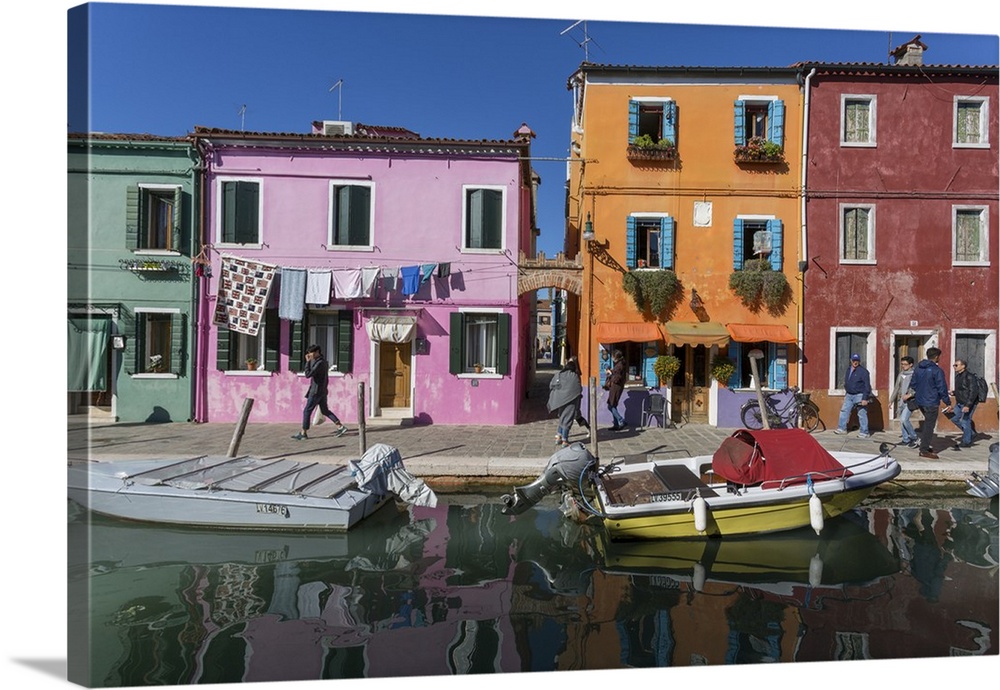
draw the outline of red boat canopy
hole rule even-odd
[[[818,473],[829,472],[837,477],[849,475],[849,471],[803,429],[752,430],[740,429],[724,440],[713,456],[713,470],[715,474],[729,481],[744,485],[789,478],[785,485],[804,483],[806,473]],[[814,476],[814,482],[823,478]]]

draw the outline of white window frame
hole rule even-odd
[[[840,121],[840,145],[843,147],[877,147],[877,142],[876,126],[877,124],[877,96],[873,94],[841,94]],[[869,103],[869,140],[861,142],[847,141],[846,136],[847,115],[846,110],[848,100],[855,101],[867,100]]]
[[[952,205],[952,228],[951,232],[952,266],[990,266],[989,235],[990,222],[989,217],[989,207],[984,205]],[[957,219],[959,211],[978,211],[980,216],[980,259],[976,261],[959,261],[957,257]]]
[[[985,350],[985,371],[976,373],[985,378],[988,383],[997,380],[996,364],[997,360],[997,331],[989,329],[956,329],[952,329],[950,342],[952,354],[956,351],[957,335],[986,335]],[[954,389],[955,372],[952,367],[949,382],[949,389]],[[992,387],[988,386],[988,398],[994,398]]]
[[[633,212],[628,215],[638,221],[661,221],[665,218],[671,218],[670,213],[648,212]],[[663,258],[661,255],[659,258],[660,265],[655,267],[648,266],[638,267],[639,258],[637,254],[636,259],[636,266],[633,270],[662,270]],[[675,235],[674,239],[676,242],[676,220],[675,223]],[[638,232],[639,225],[637,221],[636,228]],[[638,243],[638,236],[636,239]]]
[[[334,361],[337,357],[337,348],[340,343],[336,343],[331,347],[328,342],[320,342],[314,334],[316,325],[310,317],[309,330],[306,341],[319,345],[328,363],[328,376],[333,377],[345,377],[344,373],[339,370],[339,362]],[[307,311],[311,317],[321,316],[330,318],[334,320],[333,328],[335,338],[340,336],[336,333],[337,325],[336,321],[339,317],[339,313],[346,309],[335,307],[308,307]],[[298,372],[299,377],[305,377],[304,372]],[[378,343],[373,342],[373,346],[377,347]]]
[[[258,177],[227,176],[225,177],[217,177],[215,181],[216,192],[215,205],[215,243],[218,248],[262,248],[265,243],[264,230],[264,178]],[[253,182],[258,184],[258,223],[257,242],[244,244],[222,242],[223,230],[222,224],[224,203],[223,198],[222,187],[224,182]]]
[[[147,202],[147,196],[146,192],[169,192],[175,194],[181,189],[181,185],[141,183],[137,185],[140,192],[139,199],[140,206]],[[133,250],[133,254],[141,254],[153,256],[181,256],[180,248],[168,249],[152,248],[140,246]],[[139,228],[140,236],[145,236],[149,228]],[[174,214],[183,212],[181,208],[174,208]],[[145,217],[145,213],[141,213],[139,217]],[[140,241],[140,245],[144,242]]]
[[[877,263],[875,254],[876,244],[875,238],[876,232],[876,204],[850,203],[840,203],[839,208],[839,217],[838,221],[839,231],[838,241],[839,253],[839,264],[873,265]],[[846,211],[854,209],[864,209],[869,211],[868,218],[868,259],[848,259],[845,255],[845,229],[844,224]]]
[[[178,308],[152,307],[134,307],[134,314],[138,322],[140,315],[153,314],[179,315],[182,311]],[[180,377],[172,372],[162,372],[158,373],[150,372],[143,372],[130,375],[134,379],[176,379]],[[135,333],[131,334],[126,334],[126,337],[135,337]],[[139,356],[145,358],[147,353],[143,352]],[[173,334],[170,335],[172,340]]]
[[[506,252],[507,228],[507,187],[503,185],[481,184],[463,184],[462,189],[461,218],[461,253],[500,254]],[[466,246],[467,229],[467,209],[469,192],[478,190],[492,190],[501,192],[501,221],[500,248],[475,248]]]
[[[829,384],[828,393],[829,397],[844,397],[846,392],[842,385],[842,379],[846,371],[836,371],[836,338],[838,334],[847,332],[867,334],[865,350],[865,360],[868,364],[867,368],[869,372],[873,395],[877,395],[876,380],[877,382],[876,337],[877,328],[873,327],[857,326],[835,326],[830,328],[828,351],[828,378]]]
[[[330,251],[374,251],[375,245],[375,204],[376,190],[374,181],[353,179],[330,179],[328,190],[328,206],[327,239],[326,248]],[[369,224],[369,240],[367,245],[339,245],[334,243],[334,189],[339,186],[347,186],[368,187],[370,191]]]
[[[735,218],[739,220],[755,222],[777,220],[778,216],[774,215],[758,214],[737,214]],[[745,254],[743,257],[744,267],[748,260],[751,260],[757,257],[752,255],[748,258]],[[734,239],[735,231],[729,233],[731,242]],[[746,241],[746,237],[744,237],[744,244]]]
[[[980,96],[969,96],[955,95],[953,105],[953,125],[952,148],[983,148],[987,149],[990,147],[989,138],[989,101],[988,97]],[[966,143],[958,143],[958,137],[959,103],[979,102],[980,106],[980,139],[978,142]]]
[[[485,367],[481,373],[471,372],[465,372],[456,374],[457,378],[496,379],[504,378],[494,370],[490,372],[490,368]],[[502,314],[506,311],[501,308],[491,307],[459,307],[458,312],[464,314]],[[499,358],[499,350],[500,344],[498,339],[497,344],[498,351],[496,353]],[[463,333],[463,342],[465,337]]]

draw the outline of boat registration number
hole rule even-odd
[[[290,515],[287,507],[282,505],[265,503],[256,503],[256,509],[257,513],[262,513],[280,515],[287,518]]]
[[[655,493],[650,496],[650,502],[657,502],[680,501],[685,499],[681,492],[667,492],[665,493]]]

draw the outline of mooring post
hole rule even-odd
[[[254,403],[254,399],[250,398],[245,398],[239,421],[235,430],[227,453],[227,457],[236,457],[240,443],[244,434],[248,419]]]
[[[588,414],[590,426],[590,437],[591,453],[595,458],[599,458],[598,445],[597,400],[597,390],[595,377],[589,377],[588,389],[589,395]]]
[[[363,456],[367,449],[366,438],[366,425],[365,402],[365,384],[363,381],[358,383],[358,424],[359,446],[360,455]]]

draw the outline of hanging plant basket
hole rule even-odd
[[[653,317],[660,316],[668,306],[675,304],[681,293],[680,284],[674,271],[667,269],[655,270],[630,271],[623,274],[623,288],[632,298],[639,312],[649,311]]]
[[[676,374],[680,367],[680,361],[675,355],[659,355],[653,365],[653,371],[657,376],[661,383],[667,383],[671,381]]]
[[[736,368],[735,363],[727,357],[720,355],[716,355],[713,359],[711,365],[711,375],[722,387],[726,387],[730,379],[735,372]]]
[[[787,279],[783,273],[772,269],[769,261],[765,259],[755,259],[745,262],[743,270],[734,271],[730,276],[729,287],[747,308],[754,312],[766,307],[769,313],[778,314],[783,312],[790,299],[790,291]]]

